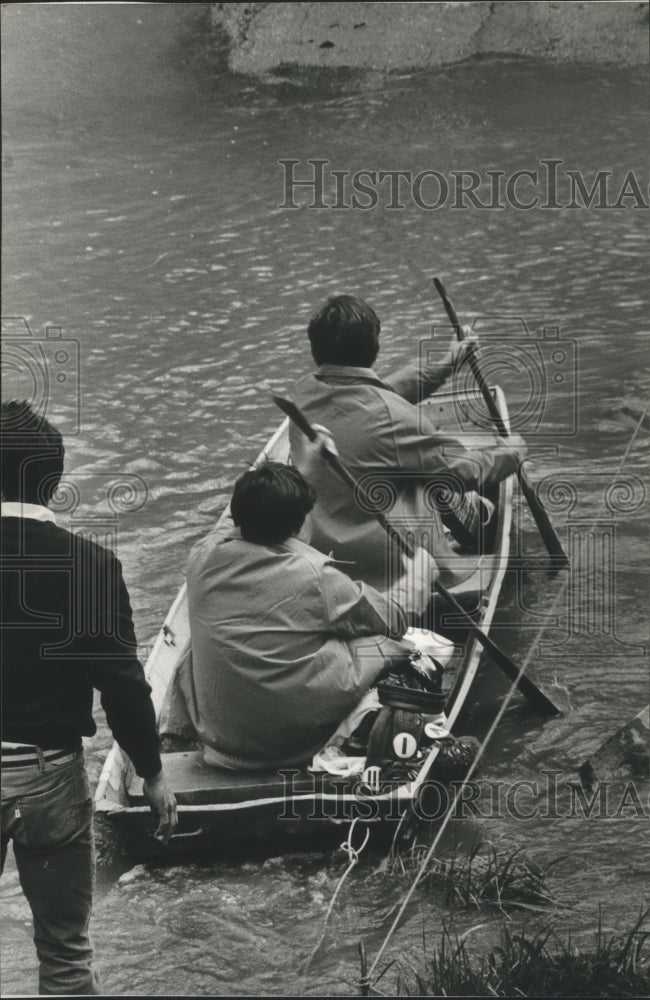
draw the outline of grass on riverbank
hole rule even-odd
[[[555,901],[546,887],[546,876],[548,869],[544,870],[526,858],[521,849],[516,849],[504,855],[499,853],[491,842],[485,841],[476,845],[468,856],[457,852],[446,859],[433,859],[424,883],[443,886],[445,906],[473,906],[478,909],[487,904],[501,908],[506,907],[527,908],[554,905]]]
[[[563,942],[558,939],[552,924],[548,924],[532,934],[516,933],[503,924],[501,943],[485,955],[472,955],[467,948],[472,931],[454,938],[445,927],[438,949],[428,959],[423,971],[403,975],[397,986],[398,995],[425,996],[467,996],[630,997],[650,996],[650,971],[646,946],[650,931],[644,927],[650,913],[649,907],[627,933],[609,935],[604,932],[600,913],[593,948],[579,951],[569,938]]]
[[[499,908],[539,909],[558,905],[546,884],[547,873],[559,859],[544,868],[526,858],[521,848],[502,852],[490,841],[481,841],[468,853],[460,849],[446,856],[431,858],[421,884],[433,891],[441,891],[443,904],[448,907],[473,907],[480,909],[486,906]],[[397,855],[393,861],[393,871],[406,875],[418,871],[425,858],[428,846],[421,844],[411,848],[406,856]]]

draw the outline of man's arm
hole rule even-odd
[[[419,548],[412,559],[403,558],[404,574],[398,579],[389,592],[381,592],[362,582],[355,581],[331,565],[323,567],[321,582],[323,598],[332,634],[345,639],[351,639],[378,634],[398,639],[404,635],[409,625],[408,615],[412,613],[418,615],[423,613],[430,598],[434,564],[431,555]]]
[[[381,593],[365,583],[355,581],[332,565],[326,565],[322,570],[320,584],[326,617],[332,635],[347,640],[373,635],[386,635],[392,638],[401,638],[408,627],[408,622],[405,614],[400,606],[390,595]]]
[[[129,595],[124,581],[120,561],[105,549],[103,574],[94,576],[91,582],[91,608],[100,624],[93,646],[93,654],[88,670],[90,682],[99,690],[108,725],[115,739],[132,761],[137,774],[143,778],[145,794],[159,823],[155,836],[166,844],[177,824],[176,802],[163,777],[154,707],[151,698],[151,691],[136,653],[137,647]],[[103,575],[105,590],[97,586]]]
[[[430,420],[425,407],[418,409],[405,406],[400,414],[393,407],[384,420],[376,422],[375,437],[379,446],[377,465],[388,469],[387,458],[398,474],[411,473],[424,480],[433,480],[438,475],[446,479],[454,489],[477,490],[496,484],[516,470],[526,453],[526,444],[518,434],[506,438],[492,437],[486,447],[465,447],[462,431],[457,436],[440,432]],[[385,456],[382,463],[382,450]]]
[[[470,346],[477,346],[478,338],[469,326],[464,326],[463,330],[465,339],[459,341],[453,338],[445,355],[440,362],[428,362],[421,356],[417,362],[412,362],[391,373],[384,381],[398,394],[412,403],[416,404],[427,398],[441,388],[449,377],[460,368],[466,356]]]

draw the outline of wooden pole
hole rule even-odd
[[[550,556],[553,567],[557,569],[566,569],[569,565],[569,561],[547,513],[536,492],[529,482],[520,463],[517,466],[516,474],[523,494]],[[473,344],[468,351],[467,357],[469,365],[497,431],[501,437],[507,438],[509,435],[495,401],[483,376]],[[459,341],[463,340],[463,331],[454,308],[447,295],[443,284],[438,278],[434,278],[433,283],[441,298],[445,309]]]
[[[360,995],[363,997],[369,997],[369,985],[366,950],[364,942],[361,939],[358,946],[360,958],[361,973],[359,982],[360,990]]]

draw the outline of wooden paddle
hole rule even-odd
[[[494,661],[512,681],[516,681],[518,689],[544,714],[556,715],[561,712],[552,702],[479,627],[457,601],[447,588],[436,579],[434,589],[445,599],[482,646],[490,655]],[[325,445],[322,450],[323,459],[363,502],[367,509],[372,510],[372,502],[365,491],[339,459],[338,455]],[[318,435],[305,416],[294,402],[273,394],[273,401],[313,443]],[[379,510],[372,514],[403,554],[410,558],[414,555],[413,547]]]
[[[557,569],[566,569],[569,565],[568,558],[545,510],[534,489],[528,481],[521,465],[518,465],[516,474],[523,494],[549,553],[553,567]],[[489,413],[500,436],[506,438],[510,435],[504,423],[495,401],[483,376],[476,353],[476,348],[472,345],[468,350],[467,357],[471,371],[481,392]],[[464,339],[463,331],[453,306],[448,298],[442,282],[436,276],[433,283],[440,296],[451,323],[460,342]]]

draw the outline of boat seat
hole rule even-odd
[[[282,771],[238,771],[218,768],[204,763],[202,750],[161,754],[163,772],[168,785],[175,795],[179,805],[196,805],[241,802],[249,799],[285,797],[298,794],[308,794],[321,789],[324,782],[340,791],[352,791],[353,779],[309,772],[305,769],[287,768]],[[143,779],[135,775],[128,788],[129,806],[141,806],[147,804],[143,794]]]

